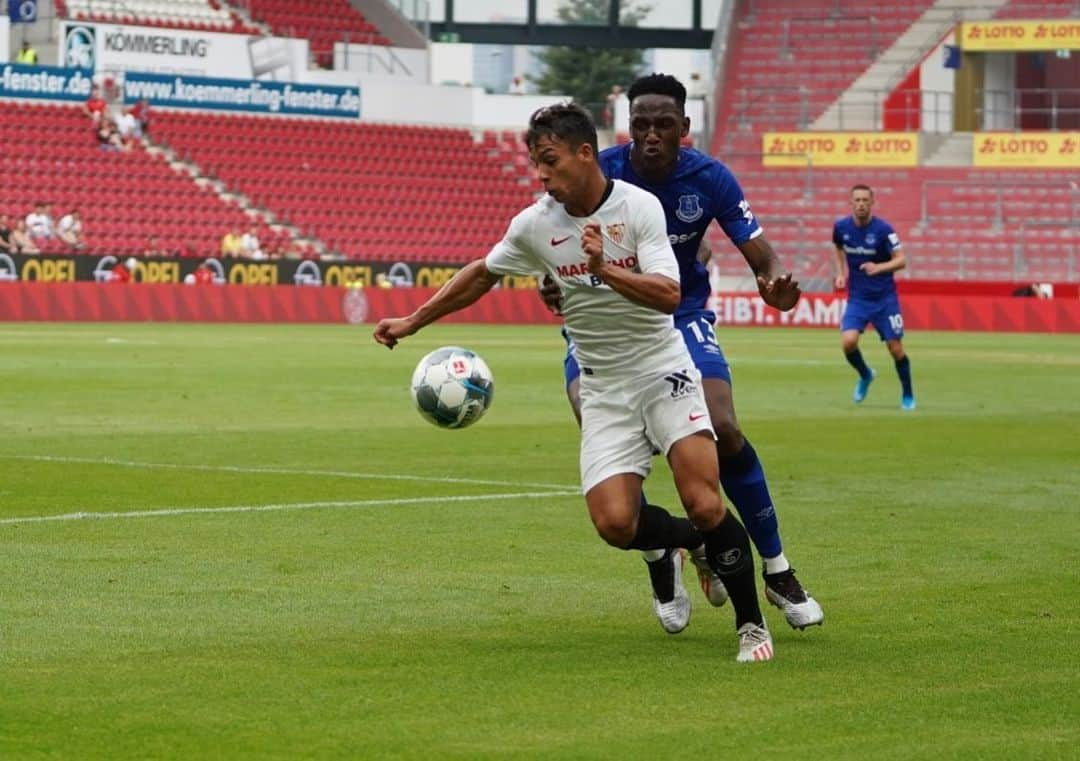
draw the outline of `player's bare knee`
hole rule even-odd
[[[700,530],[709,531],[722,521],[725,515],[725,507],[716,489],[705,489],[684,497],[683,504],[688,518],[694,526]]]
[[[612,514],[600,514],[593,517],[594,525],[598,534],[605,542],[614,547],[622,549],[626,549],[633,541],[636,531],[635,521],[632,517],[628,519]]]
[[[858,338],[852,338],[850,339],[846,337],[842,339],[842,349],[845,354],[849,354],[857,349],[858,345]]]

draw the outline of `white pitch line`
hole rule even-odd
[[[541,488],[555,490],[576,489],[574,485],[462,478],[342,471],[217,465],[143,462],[120,460],[109,458],[90,458],[38,455],[12,455],[0,454],[0,459],[10,459],[49,462],[93,464],[132,468],[189,470],[217,472],[288,475],[321,476],[373,480],[419,481],[440,483]]]
[[[439,502],[456,502],[534,498],[557,496],[580,496],[580,490],[557,492],[526,492],[480,495],[441,496],[371,500],[333,501],[255,505],[244,505],[200,508],[165,508],[153,510],[122,512],[80,512],[54,515],[28,516],[0,519],[0,525],[12,525],[51,522],[157,517],[193,514],[259,512],[318,509],[319,508],[346,508],[405,505]]]

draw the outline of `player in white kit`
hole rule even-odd
[[[503,240],[485,257],[467,265],[433,297],[407,317],[381,319],[375,329],[374,340],[389,347],[427,325],[476,301],[506,274],[551,276],[562,290],[565,325],[574,342],[581,371],[582,433],[580,461],[582,486],[591,519],[603,540],[620,549],[698,548],[703,542],[709,566],[721,577],[733,603],[740,642],[738,661],[771,660],[774,646],[758,604],[749,536],[733,514],[725,510],[718,491],[718,464],[711,425],[698,373],[671,316],[680,301],[679,268],[667,236],[665,216],[659,201],[645,190],[604,176],[597,161],[597,133],[587,113],[575,104],[561,104],[541,109],[531,116],[526,142],[539,179],[548,194],[514,218]],[[667,457],[688,520],[674,517],[659,507],[641,504],[642,482],[649,472],[654,448]]]

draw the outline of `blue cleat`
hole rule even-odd
[[[862,402],[866,397],[870,385],[876,377],[876,372],[870,369],[870,376],[865,378],[861,377],[857,382],[853,395],[853,401],[857,404]]]
[[[907,411],[911,411],[916,409],[916,401],[913,395],[903,395],[901,401],[901,409]]]

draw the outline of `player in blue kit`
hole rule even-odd
[[[874,193],[868,185],[858,184],[851,189],[850,196],[852,215],[835,221],[832,240],[836,250],[836,289],[848,288],[849,293],[847,306],[841,322],[842,348],[847,360],[859,374],[853,397],[855,404],[863,401],[876,374],[865,362],[858,347],[859,338],[868,323],[873,325],[893,358],[902,388],[901,409],[914,411],[916,403],[912,388],[910,362],[903,348],[903,321],[893,273],[906,267],[906,259],[897,234],[887,222],[873,215]]]
[[[674,317],[697,368],[701,371],[708,410],[715,433],[723,490],[735,507],[764,562],[765,593],[771,603],[782,609],[789,624],[800,629],[823,622],[823,610],[801,585],[783,552],[775,510],[760,460],[738,425],[733,404],[730,369],[714,333],[715,314],[705,309],[711,290],[707,268],[698,256],[707,227],[715,219],[743,255],[755,275],[763,300],[781,311],[793,308],[801,295],[797,284],[783,268],[752,212],[734,176],[722,163],[693,149],[681,147],[681,141],[689,132],[690,121],[685,114],[686,90],[674,76],[654,74],[637,79],[629,90],[631,144],[609,148],[599,155],[604,174],[648,190],[660,199],[666,216],[667,232],[680,266],[681,301]],[[688,623],[689,605],[681,585],[681,556],[676,550],[644,552],[653,588],[654,607],[666,631],[677,631],[668,607],[681,602]],[[700,553],[690,552],[710,603],[721,606],[727,597],[721,581],[710,573]],[[565,378],[569,400],[580,422],[578,387],[580,370],[570,344],[565,362]],[[547,286],[542,292],[549,306],[558,311],[558,290]]]

